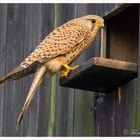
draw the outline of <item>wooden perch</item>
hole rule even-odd
[[[116,60],[103,58],[99,57],[94,57],[91,59],[79,66],[79,68],[72,72],[71,73],[68,77],[62,78],[60,80],[60,85],[66,87],[75,88],[80,89],[107,93],[120,86],[137,77],[137,65],[138,64],[129,62]]]

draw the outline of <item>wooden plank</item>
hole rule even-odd
[[[126,62],[115,60],[108,59],[96,57],[94,57],[80,66],[79,67],[78,69],[71,73],[69,77],[63,78],[60,81],[60,85],[68,87],[76,88],[81,89],[89,90],[94,91],[103,92],[107,93],[121,85],[122,85],[133,79],[137,77],[137,65],[134,63]],[[86,80],[87,78],[89,82],[87,84],[87,80]]]
[[[17,50],[16,48],[20,46],[22,49],[23,44],[23,40],[24,30],[24,15],[22,14],[23,12],[24,6],[22,5],[19,9],[19,6],[17,5],[8,5],[8,9],[7,26],[7,38],[6,40],[7,44],[5,54],[6,52],[6,58],[5,56],[6,62],[6,73],[8,72],[18,64],[21,59],[21,57],[17,55],[17,53],[21,53],[22,55],[23,50],[21,49]],[[18,92],[19,94],[20,82],[14,82],[12,83],[8,83],[5,85],[5,89],[4,108],[4,118],[3,135],[6,136],[15,136],[17,135],[16,128],[15,129],[17,120],[18,110],[17,105],[18,107],[18,102],[14,102],[19,98]],[[21,23],[22,21],[22,25]],[[18,57],[15,57],[16,56]]]
[[[47,136],[48,134],[48,122],[49,112],[50,104],[51,84],[51,80],[50,76],[47,76],[44,80],[39,89],[39,93],[40,99],[39,104],[39,108],[38,125],[38,130],[37,135],[40,136]],[[45,38],[45,36],[49,34],[49,32],[51,32],[53,30],[54,26],[54,4],[43,4],[42,7],[42,31],[41,38],[42,38],[41,40]]]
[[[33,47],[36,48],[34,47],[36,46],[32,46],[32,33],[33,35],[32,28],[32,24],[31,26],[33,19],[32,21],[32,17],[31,13],[32,9],[28,8],[30,7],[26,5],[25,8],[25,12],[24,10],[25,16],[24,38],[23,55],[23,60],[28,56],[33,49]],[[23,93],[21,94],[20,95],[19,112],[19,114],[21,110],[27,96],[27,94],[29,90],[31,83],[31,82],[33,79],[33,75],[23,78],[22,85],[20,93]],[[31,108],[31,106],[29,110],[26,114],[23,119],[23,121],[21,125],[21,128],[19,132],[19,135],[24,136],[28,135],[28,131],[30,130],[26,128],[29,128],[29,113]]]
[[[56,101],[57,91],[57,74],[53,74],[55,75],[52,75],[51,80],[51,90],[50,105],[49,111],[48,126],[48,136],[55,136],[56,134],[56,103],[57,99]],[[54,19],[54,28],[58,27],[59,22],[59,18],[60,6],[59,4],[54,4],[54,16],[55,14]]]
[[[134,118],[135,122],[135,126],[136,132],[140,132],[140,114],[139,110],[140,106],[140,5],[139,7],[139,12],[138,10],[139,16],[139,24],[138,39],[138,78],[137,87],[137,91],[135,99],[135,107],[134,105],[135,113]],[[139,136],[139,134],[136,134],[136,136]]]
[[[26,7],[24,9],[23,13],[25,13],[25,23],[24,36],[22,37],[24,41],[23,52],[19,53],[22,54],[24,54],[23,55],[22,59],[26,58],[29,54],[29,53],[35,49],[36,45],[40,42],[41,34],[42,20],[42,16],[40,16],[42,11],[41,5],[35,5],[29,4],[31,5],[26,5]],[[23,136],[31,136],[29,135],[36,136],[37,134],[38,129],[38,124],[39,106],[39,95],[38,91],[37,91],[33,99],[30,107],[24,118],[21,126],[21,130],[19,132],[20,135]],[[22,93],[20,93],[20,103],[17,118],[22,108],[28,93],[34,75],[33,75],[23,78],[22,85],[22,89],[21,87]],[[39,18],[36,18],[37,17]]]
[[[41,39],[42,20],[42,6],[41,4],[35,5],[37,4],[30,4],[32,5],[27,5],[26,9],[27,11],[27,16],[26,14],[27,18],[27,22],[30,21],[30,23],[25,25],[30,27],[28,28],[31,28],[31,34],[27,31],[30,36],[31,36],[31,40],[29,40],[29,42],[28,47],[30,43],[30,45],[32,49],[33,50],[34,50],[36,46],[40,43]],[[29,123],[28,136],[37,136],[38,126],[39,109],[39,102],[40,97],[39,93],[40,95],[39,89],[38,89],[32,101],[29,112]],[[33,78],[32,80],[29,82],[32,82]],[[31,83],[30,84],[31,86]],[[29,88],[28,89],[29,91]]]
[[[73,118],[74,127],[73,131],[74,131],[73,135],[76,136],[93,136],[94,134],[94,116],[93,112],[88,111],[91,110],[88,108],[92,107],[94,99],[94,94],[90,92],[82,90],[75,89],[75,95],[74,112],[74,120]],[[86,50],[73,64],[74,65],[78,64],[78,65],[82,63],[88,59],[94,53],[98,52],[98,48],[95,48],[92,43],[92,46],[91,44],[90,49]],[[90,13],[91,10],[92,9],[87,7],[87,4],[77,4],[77,17],[79,17],[88,14],[86,13]]]
[[[8,106],[8,103],[11,104],[11,96],[13,94],[9,94],[8,88],[11,87],[9,88],[11,88],[11,92],[12,92],[13,88],[12,87],[8,86],[10,87],[7,87],[7,85],[5,86],[5,90],[4,105],[4,111],[3,115],[5,119],[4,118],[3,125],[3,135],[11,136],[10,135],[10,129],[11,131],[10,121],[8,116],[11,116],[12,114],[11,109],[9,104]],[[8,68],[7,67],[11,67],[12,62],[13,64],[13,58],[12,60],[13,56],[9,56],[9,50],[12,52],[13,47],[11,47],[13,43],[12,39],[11,41],[11,45],[9,49],[8,45],[9,47],[8,43],[9,44],[8,42],[10,41],[8,41],[10,37],[8,36],[10,36],[8,30],[9,32],[9,15],[8,13],[7,22],[7,31],[8,29],[7,33],[8,31],[6,38],[7,36],[7,44],[5,52],[6,52],[6,71],[6,73]],[[9,60],[7,59],[11,58],[10,61],[11,64],[9,64]],[[6,128],[8,125],[9,129],[7,131]],[[8,6],[8,11],[10,10]],[[13,117],[10,118],[13,119]],[[9,98],[10,100],[8,100]],[[12,31],[12,28],[11,29]],[[7,65],[8,64],[10,65]]]
[[[134,105],[136,101],[135,99],[135,95],[137,92],[137,88],[136,83],[137,85],[137,79],[133,80],[122,86],[120,91],[121,93],[121,99],[119,103],[118,93],[117,95],[116,93],[116,100],[115,98],[116,102],[115,113],[116,114],[115,121],[115,136],[135,136],[135,134],[133,134],[133,131],[135,131],[135,129],[134,125],[135,121],[133,117],[134,113]]]
[[[0,68],[1,66],[0,73],[1,78],[5,73],[5,68],[6,60],[4,59],[6,54],[5,55],[6,45],[6,35],[7,25],[6,27],[7,23],[7,4],[0,4],[0,21],[3,21],[1,22],[0,23]],[[1,92],[0,97],[0,136],[2,136],[3,132],[3,125],[4,127],[3,121],[4,123],[3,113],[4,109],[3,111],[4,105],[4,85],[1,85],[0,88],[0,94]]]
[[[101,44],[100,53],[100,57],[102,57],[106,58],[106,54],[107,40],[107,25],[104,21],[104,28],[101,29]]]
[[[110,11],[106,13],[105,14],[103,17],[105,20],[109,19],[119,14],[124,11],[129,7],[133,5],[131,4],[118,4],[117,6]]]
[[[60,87],[59,82],[59,78],[58,76],[57,85],[57,102],[56,107],[57,105],[56,128],[56,136],[73,136],[74,122],[74,112],[75,98],[74,89],[64,88]],[[77,6],[74,4],[61,4],[60,7],[60,15],[62,16],[59,16],[59,24],[62,24],[74,18],[75,18],[77,11]],[[70,11],[72,12],[69,12]],[[65,94],[66,93],[68,94]]]
[[[12,38],[14,39],[13,48],[14,63],[13,64],[15,68],[23,59],[24,53],[23,55],[24,40],[25,18],[25,5],[21,5],[17,4],[13,6],[15,7],[13,18],[15,18],[12,25],[11,25],[13,29],[11,35],[13,32],[14,37]],[[13,110],[12,109],[13,123],[12,127],[13,133],[12,131],[10,135],[19,135],[19,133],[17,133],[16,126],[17,120],[19,113],[20,109],[21,110],[19,106],[21,98],[20,92],[21,93],[22,91],[20,90],[24,89],[22,87],[22,79],[15,81],[14,82],[14,89],[12,94],[14,94],[12,101],[11,106]],[[10,43],[9,41],[9,45],[10,47]],[[12,66],[11,70],[13,68]],[[10,34],[10,31],[9,32]],[[11,83],[12,85],[12,82]]]
[[[96,97],[95,100],[95,105],[93,109],[93,110],[95,113],[95,118],[96,120],[95,119],[96,136],[114,136],[114,134],[116,130],[114,129],[115,127],[115,117],[116,119],[115,112],[116,96],[116,92],[111,93],[113,94],[103,94],[99,93]]]

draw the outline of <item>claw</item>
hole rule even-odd
[[[67,71],[62,71],[61,73],[61,77],[65,77],[69,75],[67,74],[71,73],[69,72],[72,71],[78,68],[78,65],[77,65],[73,67],[71,67],[65,64],[62,64],[64,68],[65,66],[66,70]]]

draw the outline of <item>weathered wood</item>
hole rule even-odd
[[[135,5],[128,8],[124,11],[118,15],[113,18],[107,20],[107,27],[108,29],[107,34],[108,32],[107,41],[107,58],[117,59],[118,60],[122,60],[126,61],[133,62],[137,63],[138,49],[138,7],[139,6]]]
[[[104,23],[104,27],[105,28],[101,29],[101,44],[100,53],[100,57],[105,57],[106,59],[106,49],[107,45],[106,47],[107,39],[107,27],[106,23]]]
[[[104,116],[101,120],[97,117],[96,118],[97,125],[105,129],[99,130],[99,135],[106,136],[111,136],[109,135],[118,136],[134,136],[139,134],[133,134],[133,132],[135,133],[140,132],[139,128],[139,124],[136,120],[136,118],[139,118],[138,112],[139,104],[138,106],[139,89],[137,89],[137,85],[138,81],[137,79],[131,81],[120,87],[114,91],[109,93],[108,96],[110,99],[108,103],[108,111],[112,112],[113,120],[113,124],[110,124],[108,119],[108,115],[105,115],[104,109],[105,110],[107,109],[103,107],[105,106],[105,102],[99,105],[101,106],[99,110],[97,108],[98,114],[97,116]],[[114,59],[116,59],[133,62],[137,62],[138,58],[137,59],[138,51],[138,20],[139,18],[138,5],[133,5],[132,3],[132,7],[126,8],[123,12],[121,11],[115,15],[115,9],[113,14],[110,13],[111,16],[106,21],[106,23],[111,25],[108,29],[107,27],[108,32],[107,41],[107,57]],[[99,122],[105,122],[110,125],[109,129],[113,129],[113,132],[110,131],[108,134],[106,131],[108,129],[108,125],[104,125]],[[109,105],[112,100],[115,104],[115,108],[111,105]],[[139,70],[138,71],[138,76],[139,74]],[[109,46],[109,42],[110,40],[110,44]],[[97,107],[99,106],[97,103]],[[113,30],[113,33],[109,33],[112,32]],[[121,20],[121,25],[120,23]],[[132,44],[134,45],[129,45]],[[139,68],[139,64],[138,67]]]
[[[30,52],[35,49],[36,45],[40,42],[41,32],[42,23],[40,22],[41,20],[41,5],[26,5],[24,9],[25,17],[24,21],[25,21],[24,37],[22,37],[22,38],[25,43],[24,42],[23,53],[24,51],[23,55],[22,60],[29,55]],[[33,135],[31,136],[36,136],[37,134],[38,123],[35,123],[38,121],[39,101],[39,93],[37,92],[34,97],[29,110],[25,116],[24,120],[23,121],[21,129],[18,133],[22,136],[28,136]],[[31,84],[31,82],[33,79],[33,75],[23,78],[21,90],[24,92],[20,92],[20,98],[19,102],[20,104],[17,116],[17,118],[19,114],[24,103]],[[37,16],[38,18],[38,19],[36,18]]]
[[[42,83],[39,89],[39,94],[40,98],[39,105],[39,112],[38,123],[39,121],[38,126],[38,130],[37,135],[40,136],[47,136],[48,134],[48,121],[50,104],[51,84],[51,80],[50,76],[47,76]],[[41,35],[41,39],[40,41],[45,38],[45,36],[49,34],[49,32],[51,32],[54,28],[54,4],[43,4],[42,7],[42,27],[41,31],[42,31]]]
[[[51,82],[51,90],[50,105],[49,113],[48,124],[48,136],[55,136],[56,132],[56,110],[57,106],[56,108],[57,101],[56,103],[57,99],[56,96],[57,98],[57,74],[53,74],[55,75],[52,75]],[[55,14],[54,19],[54,28],[58,27],[59,23],[59,14],[60,8],[59,4],[55,4],[54,7],[54,16]]]
[[[1,53],[0,56],[0,76],[2,76],[6,73],[5,72],[6,59],[4,59],[6,55],[5,51],[6,49],[6,35],[7,31],[6,33],[7,27],[7,5],[5,4],[1,5],[0,6],[0,21],[3,21],[1,22],[0,23],[0,52],[4,52],[5,53]],[[3,115],[4,109],[4,105],[5,107],[4,102],[5,98],[4,94],[5,90],[5,86],[3,85],[1,85],[0,88],[0,94],[1,92],[0,97],[0,135],[2,135],[4,128],[4,122],[5,116]],[[4,15],[6,16],[3,16]]]
[[[118,91],[116,90],[117,95],[116,93],[115,113],[116,115],[114,119],[115,123],[115,127],[114,128],[115,132],[114,135],[117,136],[135,136],[132,131],[135,131],[135,126],[134,128],[135,120],[133,117],[133,116],[135,112],[134,107],[135,101],[136,103],[135,97],[137,92],[137,88],[136,83],[137,83],[137,79],[135,79],[120,87],[121,91],[120,90],[121,96],[121,100],[119,104]],[[128,135],[127,133],[126,131],[128,131]],[[112,94],[111,92],[110,94]]]
[[[140,124],[139,121],[139,83],[137,88],[136,88],[138,81],[135,79],[120,87],[122,93],[121,102],[118,101],[118,89],[102,97],[104,98],[103,103],[98,103],[99,100],[98,93],[69,88],[60,87],[57,80],[57,98],[56,105],[57,103],[56,122],[56,136],[116,136],[123,135],[123,129],[132,129],[134,128],[139,129]],[[54,27],[54,4],[0,4],[0,76],[2,76],[11,70],[16,66],[29,54],[33,51],[36,46]],[[20,131],[17,133],[15,129],[17,118],[27,95],[30,86],[33,79],[33,75],[2,85],[0,85],[0,136],[48,136],[48,117],[50,105],[51,81],[49,76],[44,80],[37,92],[28,111],[25,116]],[[137,51],[134,47],[139,40],[134,32],[138,31],[135,26],[139,27],[136,19],[140,16],[137,14],[133,14],[130,18],[133,22],[126,20],[121,20],[123,26],[129,28],[127,37],[132,33],[133,39],[129,38],[130,45],[126,42],[128,38],[123,39],[120,44],[116,45],[118,41],[116,39],[122,40],[117,35],[110,34],[114,43],[109,46],[112,50],[110,56],[108,47],[105,51],[105,45],[101,51],[100,50],[101,43],[100,32],[94,41],[87,51],[82,54],[77,60],[75,64],[81,64],[94,56],[100,56],[100,52],[102,51],[104,57],[107,51],[107,57],[124,60],[127,61],[128,58],[130,62],[137,62],[137,54],[135,54],[135,58],[133,58],[134,50]],[[105,17],[106,21],[111,19],[112,21],[111,30],[121,28],[113,27],[115,24],[111,12],[118,8],[122,4],[59,4],[60,8],[59,19],[59,24],[62,24],[71,19],[88,14],[96,14],[102,16],[111,15],[109,19]],[[131,33],[131,24],[136,23]],[[122,29],[120,34],[125,34],[126,30]],[[133,53],[127,57],[127,52],[131,52]],[[125,22],[130,23],[130,25],[124,25]],[[138,64],[138,79],[139,77],[139,66]],[[118,21],[116,26],[120,25]],[[126,50],[123,52],[123,47]],[[127,44],[129,47],[126,49]],[[119,45],[122,47],[117,47]]]
[[[106,13],[105,14],[103,17],[105,20],[109,19],[119,14],[127,9],[127,8],[132,6],[132,4],[122,4],[120,5],[119,5],[110,11]]]
[[[95,105],[93,109],[93,110],[95,114],[95,122],[96,136],[114,136],[115,134],[116,129],[115,128],[115,120],[116,116],[115,112],[116,108],[115,110],[116,104],[116,91],[115,91],[110,94],[104,94],[106,95],[99,93],[97,97],[96,95],[95,101]],[[117,127],[117,124],[116,125]]]
[[[93,136],[94,134],[94,115],[92,111],[91,113],[89,108],[94,104],[94,93],[89,92],[87,91],[75,89],[75,95],[74,110],[73,131],[74,131],[73,134],[75,136]],[[90,13],[92,9],[88,9],[87,5],[79,4],[77,4],[77,17],[79,17],[85,15],[89,12]],[[79,64],[87,60],[90,55],[93,55],[88,48],[87,52],[85,52],[78,58],[74,64],[74,65]],[[90,49],[94,50],[94,46],[92,45],[91,44]],[[98,49],[100,48],[96,48],[98,53]],[[95,10],[94,8],[94,4],[93,7],[94,11]],[[95,44],[95,41],[94,42]]]
[[[63,88],[59,86],[59,78],[58,76],[57,85],[57,109],[56,126],[56,136],[73,136],[74,134],[74,118],[75,112],[74,114],[75,100],[75,90],[73,89]],[[60,11],[59,24],[62,24],[76,17],[77,11],[77,5],[73,4],[61,4],[60,7]],[[72,12],[69,12],[70,11]],[[68,94],[65,94],[66,93]]]
[[[32,34],[33,34],[32,30],[31,26],[32,28],[32,13],[33,15],[32,11],[31,13],[32,9],[29,5],[27,6],[25,6],[24,13],[25,13],[24,17],[25,23],[24,34],[23,41],[24,39],[23,54],[23,59],[27,57],[29,53],[33,50],[34,49],[32,48],[36,46],[32,46]],[[23,80],[21,84],[22,85],[21,88],[22,92],[21,90],[20,94],[19,111],[18,116],[20,112],[24,103],[31,84],[32,78],[33,80],[33,75],[26,77],[21,80]],[[25,116],[24,121],[22,124],[21,129],[19,131],[19,135],[24,136],[29,135],[28,132],[29,129],[26,128],[29,128],[29,112],[27,112]],[[27,123],[24,123],[25,122]]]
[[[7,25],[7,35],[5,52],[6,54],[5,58],[6,60],[6,74],[20,62],[23,55],[22,53],[23,51],[23,45],[24,27],[24,16],[23,12],[24,8],[24,6],[23,4],[20,8],[19,5],[15,4],[16,5],[12,5],[8,6]],[[4,124],[3,135],[6,136],[16,136],[17,134],[15,127],[16,125],[18,112],[18,108],[19,104],[18,103],[20,87],[21,82],[20,80],[17,82],[11,82],[5,85],[5,89],[4,108],[4,118],[5,118],[3,122]],[[19,50],[19,45],[22,48],[20,49]],[[19,52],[22,55],[18,55]]]
[[[134,120],[135,124],[134,125],[137,132],[139,132],[140,132],[140,110],[139,112],[140,104],[140,4],[139,6],[139,12],[138,10],[139,16],[139,27],[138,40],[139,40],[138,45],[138,77],[137,86],[137,90],[135,98],[135,104],[134,108],[133,108],[135,112],[133,113],[135,113],[134,118],[135,122]],[[139,133],[135,135],[138,136],[139,136],[139,134]]]
[[[82,65],[80,65],[78,69],[72,72],[69,77],[64,78],[60,79],[60,85],[63,86],[81,89],[107,93],[113,90],[119,86],[120,86],[137,77],[137,65],[134,63],[120,61],[102,58],[94,57],[86,62]],[[88,83],[87,81],[88,79]]]

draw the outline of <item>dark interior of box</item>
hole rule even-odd
[[[111,18],[106,21],[107,25],[107,55],[106,53],[107,58],[115,59],[120,60],[132,62],[137,63],[138,53],[138,42],[139,16],[139,9],[138,5],[132,5],[132,6],[128,8],[122,12],[115,16]]]

